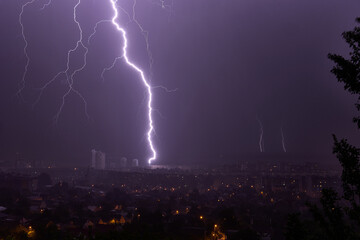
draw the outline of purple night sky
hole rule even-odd
[[[284,154],[281,139],[281,126],[283,129],[288,156],[308,156],[334,159],[332,155],[332,133],[348,138],[352,143],[358,143],[360,139],[355,125],[351,121],[356,112],[354,105],[355,99],[347,93],[330,72],[333,63],[326,58],[328,53],[347,54],[349,50],[341,35],[343,31],[352,29],[355,25],[355,18],[360,16],[360,0],[300,0],[175,0],[166,2],[172,5],[172,11],[160,8],[158,0],[137,0],[136,15],[145,30],[149,30],[149,41],[154,63],[151,77],[145,41],[137,25],[128,21],[127,16],[120,12],[119,22],[128,32],[129,46],[128,53],[131,60],[144,69],[153,86],[162,85],[177,92],[167,92],[161,89],[153,89],[154,107],[159,112],[154,112],[156,135],[153,139],[159,154],[157,163],[168,164],[215,162],[220,158],[229,163],[245,156],[259,155],[259,127],[257,117],[263,122],[265,154]],[[111,65],[115,57],[121,55],[122,38],[110,23],[100,24],[97,33],[90,42],[87,65],[83,71],[76,75],[74,87],[84,96],[87,102],[90,119],[86,117],[82,100],[73,93],[67,98],[57,124],[52,121],[61,104],[61,99],[67,88],[64,76],[60,77],[44,91],[39,103],[33,107],[41,87],[55,75],[66,68],[66,54],[80,36],[72,15],[76,0],[54,0],[44,11],[39,9],[48,1],[38,0],[24,9],[23,21],[28,42],[28,53],[31,60],[22,101],[16,96],[26,61],[23,51],[24,45],[18,20],[23,0],[0,0],[0,159],[13,159],[19,151],[25,158],[54,161],[58,164],[88,164],[91,149],[95,148],[114,156],[124,156],[145,161],[150,153],[146,137],[147,123],[146,90],[135,72],[120,60],[114,68],[104,74],[105,82],[101,78],[102,69]],[[83,29],[85,40],[92,33],[94,26],[99,20],[112,18],[113,14],[109,0],[83,0],[78,9],[78,19]],[[78,51],[71,57],[71,71],[82,65],[83,51]],[[133,0],[119,0],[119,4],[131,14]]]

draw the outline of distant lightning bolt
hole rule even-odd
[[[41,11],[45,9],[46,8],[51,5],[52,1],[53,0],[48,0],[47,2],[43,4],[42,8],[40,8]]]
[[[117,0],[109,0],[112,6],[114,13],[114,15],[112,19],[112,24],[115,26],[116,30],[120,32],[123,38],[123,45],[122,50],[123,54],[122,56],[125,60],[127,64],[128,65],[137,72],[138,72],[144,85],[145,86],[148,93],[148,105],[147,103],[148,111],[148,126],[149,128],[147,133],[147,137],[150,149],[152,153],[152,156],[147,160],[150,165],[152,161],[156,159],[157,153],[153,145],[152,139],[152,135],[154,131],[152,115],[153,110],[152,105],[152,94],[151,87],[146,78],[145,77],[144,72],[140,68],[130,61],[127,55],[128,39],[127,41],[126,31],[122,28],[120,26],[117,22],[118,14],[119,16],[118,10],[116,6]]]
[[[287,151],[285,145],[285,139],[282,125],[280,129],[281,130],[282,144],[283,150],[286,154]]]
[[[23,50],[24,55],[26,59],[24,70],[21,81],[19,85],[19,89],[17,92],[17,96],[21,98],[22,98],[22,92],[26,86],[26,78],[28,71],[28,70],[30,63],[30,58],[27,51],[28,47],[28,42],[25,34],[23,20],[23,15],[25,8],[29,5],[33,4],[36,0],[32,0],[27,2],[21,6],[21,11],[19,15],[19,20],[18,20],[21,27],[21,32],[23,40],[25,44]]]
[[[123,11],[124,14],[127,15],[128,19],[128,22],[124,25],[126,25],[132,22],[132,20],[129,14],[121,5],[117,5],[118,8]]]
[[[263,136],[264,132],[263,129],[263,125],[260,119],[258,117],[256,118],[259,124],[260,128],[260,132],[259,145],[260,152],[265,152],[264,143]]]
[[[57,79],[61,75],[65,75],[67,84],[68,85],[68,89],[64,94],[59,108],[54,118],[54,122],[57,123],[61,113],[64,107],[66,99],[69,95],[72,92],[79,96],[79,98],[84,102],[85,115],[89,118],[87,111],[87,103],[85,99],[79,91],[74,88],[74,79],[75,75],[81,71],[86,67],[87,61],[86,62],[88,52],[88,48],[84,45],[83,40],[83,33],[81,25],[77,18],[77,7],[81,4],[81,0],[78,0],[77,4],[73,7],[73,19],[77,26],[79,31],[79,38],[77,41],[75,46],[67,52],[67,56],[66,69],[57,73],[53,78],[40,88],[40,93],[37,99],[34,104],[34,107],[38,103],[45,89]],[[71,54],[77,51],[81,46],[85,51],[83,57],[83,63],[80,67],[76,69],[70,74],[70,66]],[[51,2],[49,0],[49,5]]]

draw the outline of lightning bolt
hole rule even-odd
[[[83,33],[81,25],[77,18],[77,7],[81,4],[81,0],[78,0],[76,4],[73,9],[73,19],[78,28],[79,32],[79,38],[76,43],[74,47],[68,50],[67,54],[66,69],[57,73],[54,77],[40,88],[40,92],[37,99],[33,105],[34,107],[40,100],[42,95],[46,88],[54,82],[61,75],[65,75],[67,84],[69,89],[63,94],[61,103],[59,108],[57,112],[54,117],[54,122],[57,123],[60,116],[65,105],[66,99],[73,91],[76,95],[80,98],[84,104],[85,115],[89,118],[87,110],[87,102],[83,96],[78,90],[74,88],[74,78],[76,74],[77,74],[85,68],[87,63],[87,59],[88,49],[83,42]],[[80,49],[81,46],[85,51],[83,57],[83,64],[78,68],[70,72],[70,65],[71,55]],[[47,3],[51,5],[51,0]]]
[[[260,152],[265,152],[264,143],[263,136],[264,132],[263,129],[263,125],[260,119],[258,118],[260,117],[256,117],[257,120],[259,124],[260,130],[259,145]]]
[[[136,15],[136,10],[137,0],[133,0],[132,10],[131,17],[130,15],[124,8],[119,5],[117,5],[117,1],[115,2],[115,6],[125,13],[129,20],[125,25],[127,25],[132,22],[137,26],[141,33],[144,39],[146,47],[146,49],[149,61],[149,70],[150,74],[148,75],[152,76],[153,72],[153,64],[154,60],[153,59],[153,55],[150,48],[149,37],[149,32],[146,30],[144,28],[137,18]],[[120,56],[115,58],[111,65],[103,69],[102,73],[101,74],[101,78],[104,82],[105,80],[104,74],[114,68],[118,60],[119,60],[124,56]],[[88,43],[91,39],[96,33],[96,30],[99,24],[109,22],[109,20],[102,20],[98,22],[97,22],[94,28],[94,32],[90,35]]]
[[[23,51],[26,61],[24,68],[24,70],[21,81],[19,85],[19,88],[16,94],[21,100],[22,98],[22,91],[25,89],[26,85],[26,78],[28,71],[28,70],[30,63],[30,58],[28,54],[28,42],[25,34],[25,30],[23,22],[23,16],[25,8],[30,5],[34,3],[37,0],[32,0],[27,2],[21,6],[21,11],[19,15],[19,19],[18,20],[21,27],[21,33],[23,40],[25,44],[23,50]]]
[[[105,79],[104,74],[108,71],[109,71],[114,68],[118,60],[122,59],[123,57],[124,56],[119,56],[115,58],[112,64],[108,67],[104,68],[101,74],[101,78],[103,81],[104,83]]]
[[[148,125],[147,138],[150,149],[152,153],[152,156],[147,160],[150,165],[152,161],[156,159],[157,153],[154,147],[152,140],[152,136],[154,131],[152,115],[153,110],[152,105],[152,90],[151,86],[147,80],[143,71],[139,67],[129,60],[128,56],[127,55],[127,50],[128,44],[127,35],[125,29],[120,26],[116,21],[118,17],[119,13],[116,5],[117,1],[118,0],[109,0],[111,4],[114,14],[112,19],[112,23],[116,29],[117,31],[121,33],[123,39],[122,56],[125,60],[126,64],[134,70],[140,75],[142,83],[143,83],[147,91],[148,95],[148,101],[147,105],[148,109]]]
[[[152,52],[151,51],[149,40],[149,32],[146,30],[144,28],[137,18],[136,15],[136,10],[137,0],[133,0],[132,12],[132,16],[130,19],[130,15],[126,12],[126,10],[120,7],[123,12],[127,15],[130,20],[130,22],[134,22],[136,24],[140,31],[143,36],[146,46],[147,53],[149,61],[150,76],[154,75],[153,74],[153,65],[154,61]],[[164,86],[160,85],[161,86],[153,86],[152,89],[161,89],[168,93],[176,92],[178,90],[177,88],[173,89],[170,89]],[[161,8],[166,10],[170,9],[170,12],[172,9],[172,5],[167,5],[165,4],[165,0],[161,0],[160,3]]]
[[[112,20],[108,20],[104,19],[105,20],[101,20],[96,23],[93,29],[93,31],[89,36],[87,42],[89,46],[91,43],[91,41],[95,36],[97,32],[97,30],[101,23],[102,24],[106,24],[104,23],[112,24]],[[105,77],[104,76],[105,72],[109,71],[110,70],[115,67],[116,62],[123,57],[116,57],[113,62],[110,66],[103,69],[101,74],[101,78],[103,82],[105,81]],[[130,16],[129,17],[130,19]]]
[[[150,74],[148,75],[152,76],[153,72],[153,65],[154,61],[153,59],[153,55],[151,51],[149,40],[149,33],[142,25],[136,17],[136,10],[137,0],[133,0],[132,11],[132,16],[120,5],[116,5],[116,7],[120,9],[128,18],[129,19],[127,23],[124,25],[127,25],[132,22],[138,27],[144,39],[146,47],[148,57],[149,61],[149,68]],[[111,65],[103,69],[101,75],[100,75],[103,82],[105,81],[105,73],[113,69],[118,61],[119,60],[123,58],[123,56],[117,56],[113,61]],[[105,19],[97,22],[94,27],[93,31],[90,35],[88,39],[88,45],[90,45],[91,39],[96,35],[97,31],[97,29],[101,23],[102,24],[112,22],[111,20],[105,20]],[[176,92],[178,90],[177,88],[173,89],[170,89],[164,86],[160,85],[161,86],[152,86],[153,89],[161,89],[168,93]],[[172,6],[168,5],[165,5],[165,1],[161,1],[161,4],[162,8],[166,9]]]
[[[52,4],[52,0],[48,0],[47,2],[43,4],[42,8],[40,8],[40,11],[44,10],[46,8]]]
[[[54,122],[57,123],[65,105],[67,97],[72,93],[76,94],[83,102],[86,116],[89,118],[87,111],[87,103],[84,97],[78,90],[74,88],[74,82],[76,75],[86,67],[87,63],[87,56],[89,51],[88,47],[84,44],[83,31],[80,23],[77,17],[77,10],[82,0],[78,0],[73,9],[73,21],[77,26],[79,33],[79,37],[74,46],[67,51],[66,64],[66,68],[56,74],[39,89],[39,93],[33,105],[34,108],[40,100],[45,90],[61,76],[64,76],[66,81],[67,89],[63,95],[61,103],[57,112],[54,117]],[[147,102],[148,114],[148,123],[147,138],[150,149],[152,153],[148,160],[149,165],[158,156],[153,144],[152,137],[155,131],[154,129],[152,116],[153,112],[158,110],[152,108],[152,89],[162,89],[168,92],[173,92],[177,90],[170,90],[162,86],[151,86],[149,82],[146,78],[143,70],[130,60],[127,54],[127,49],[128,45],[127,34],[125,30],[117,21],[119,14],[117,6],[116,7],[118,0],[109,0],[114,13],[114,14],[111,20],[102,20],[96,23],[91,34],[89,36],[87,40],[88,45],[90,45],[91,40],[95,35],[100,24],[107,23],[112,24],[121,35],[123,39],[122,55],[115,58],[111,65],[103,70],[101,76],[104,80],[104,74],[115,66],[118,60],[125,59],[126,64],[139,74],[142,82],[147,91],[148,98]],[[19,22],[21,26],[21,32],[25,43],[24,52],[27,61],[26,62],[25,69],[18,93],[19,97],[26,84],[25,81],[30,61],[27,51],[28,43],[24,31],[24,27],[22,18],[25,8],[37,0],[31,0],[22,5],[19,17]],[[140,30],[144,38],[149,59],[149,64],[150,72],[152,72],[152,66],[153,60],[148,37],[149,33],[145,30],[137,19],[135,10],[137,2],[134,0],[132,8],[132,18],[123,8],[119,7],[128,17],[130,22],[134,22]],[[75,69],[71,70],[71,63],[72,55],[79,51],[80,49],[84,50],[83,57],[83,62],[81,66]],[[52,0],[47,0],[39,10],[43,10],[52,4]],[[164,6],[165,2],[161,1]]]
[[[280,129],[281,133],[282,143],[283,150],[286,154],[287,151],[285,145],[285,139],[282,125]]]
[[[98,28],[100,24],[109,23],[111,23],[111,20],[102,20],[98,21],[95,25],[93,29],[93,31],[89,36],[87,42],[89,46],[90,44],[90,43],[93,37],[96,35],[97,31]]]

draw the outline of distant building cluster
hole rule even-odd
[[[191,168],[187,169],[173,168],[140,168],[138,159],[129,160],[124,157],[106,157],[105,153],[93,149],[91,159],[91,168],[46,168],[42,169],[26,168],[0,172],[0,187],[2,193],[13,197],[14,201],[0,201],[0,234],[8,229],[26,228],[27,234],[38,231],[35,227],[46,221],[48,226],[54,224],[60,233],[77,235],[89,233],[89,229],[98,234],[115,230],[120,234],[125,234],[132,229],[132,234],[140,231],[144,223],[149,225],[149,229],[157,229],[150,226],[162,226],[166,235],[182,236],[178,239],[237,239],[244,234],[244,227],[254,232],[261,240],[281,239],[288,214],[295,210],[304,214],[308,213],[307,202],[317,202],[324,188],[331,188],[339,192],[341,181],[339,172],[325,171],[315,163],[291,163],[280,161],[244,161],[234,165],[217,166],[212,168]],[[120,173],[113,169],[126,169]],[[16,193],[5,189],[17,189]],[[125,224],[132,227],[123,228]],[[123,239],[119,237],[106,239]]]
[[[104,169],[113,170],[122,170],[131,168],[135,168],[139,167],[139,160],[136,158],[129,160],[125,157],[117,158],[106,158],[106,154],[104,152],[93,149],[91,151],[91,168],[99,170],[106,170]]]

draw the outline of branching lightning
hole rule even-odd
[[[150,149],[152,153],[152,156],[147,160],[150,165],[152,161],[156,159],[157,153],[153,145],[152,138],[153,133],[154,131],[152,115],[153,110],[152,105],[152,94],[151,87],[145,76],[144,72],[136,65],[130,61],[127,55],[128,40],[127,39],[126,32],[117,22],[118,14],[119,16],[118,10],[116,6],[117,0],[109,0],[112,6],[114,13],[114,15],[112,19],[112,23],[116,29],[116,30],[120,32],[123,38],[123,45],[122,50],[123,54],[122,55],[128,65],[137,72],[138,72],[145,87],[148,93],[148,105],[147,103],[148,111],[148,121],[149,119],[147,137]]]
[[[28,42],[26,37],[25,32],[23,21],[23,15],[25,8],[29,5],[33,4],[36,0],[32,0],[27,2],[21,6],[21,11],[19,15],[19,20],[18,20],[21,27],[21,32],[23,40],[25,44],[23,50],[24,55],[26,59],[24,70],[21,81],[19,85],[19,88],[16,95],[22,99],[22,92],[26,86],[26,78],[28,71],[28,70],[30,63],[30,58],[28,54]]]
[[[153,86],[152,89],[161,89],[168,93],[176,92],[178,89],[179,88],[171,89],[170,89],[166,87],[160,85],[158,86]]]
[[[127,16],[128,20],[128,22],[123,25],[127,25],[132,22],[135,23],[138,28],[143,36],[145,43],[148,57],[149,61],[149,70],[150,74],[148,75],[152,76],[153,72],[153,64],[154,62],[153,57],[150,46],[149,39],[149,33],[142,25],[136,17],[136,10],[137,0],[133,0],[132,11],[131,17],[130,15],[123,7],[115,2],[117,8],[118,8]],[[118,56],[113,60],[112,64],[102,70],[101,77],[101,78],[104,83],[105,79],[105,73],[113,69],[118,61],[119,60],[123,58],[123,56]],[[96,35],[98,26],[101,24],[112,22],[111,20],[99,20],[95,25],[93,31],[90,35],[88,39],[88,45],[90,45],[91,39]],[[173,89],[170,89],[164,86],[159,85],[161,86],[152,86],[153,89],[161,89],[168,93],[176,92],[178,90],[177,88]],[[165,9],[171,8],[171,6],[165,4],[165,1],[161,1],[161,7]]]
[[[74,47],[67,51],[67,56],[66,69],[57,73],[53,78],[40,88],[40,92],[34,104],[34,106],[39,102],[44,91],[47,87],[51,84],[61,75],[65,75],[67,84],[69,89],[63,94],[61,104],[54,118],[54,122],[57,123],[61,113],[64,107],[66,99],[69,95],[72,92],[79,96],[79,98],[83,101],[84,105],[85,115],[89,118],[87,111],[87,103],[84,97],[79,91],[74,88],[74,76],[85,68],[87,63],[87,59],[88,49],[83,42],[83,33],[81,25],[77,18],[77,7],[81,4],[81,0],[78,0],[76,4],[73,9],[73,19],[77,26],[79,31],[79,38],[76,43]],[[81,48],[85,50],[83,57],[83,64],[78,68],[71,72],[70,71],[70,66],[71,54],[75,52]],[[51,0],[47,3],[51,4]]]
[[[111,20],[102,20],[98,21],[95,25],[93,29],[93,31],[89,36],[87,41],[88,45],[90,45],[91,39],[95,36],[97,32],[97,28],[98,28],[100,24],[109,23],[111,23]]]
[[[45,9],[46,8],[51,5],[52,1],[53,0],[48,0],[47,2],[43,4],[42,8],[40,8],[41,11]]]
[[[149,32],[143,28],[143,27],[137,19],[136,16],[136,8],[137,0],[133,0],[132,13],[132,21],[137,25],[140,30],[142,35],[143,35],[146,45],[147,52],[149,61],[150,77],[152,75],[153,71],[153,58],[152,53],[150,49],[149,38]]]
[[[127,65],[138,73],[145,88],[147,93],[148,124],[147,137],[148,144],[151,151],[151,155],[148,160],[149,164],[156,159],[157,155],[152,138],[155,133],[153,122],[153,112],[161,113],[152,107],[153,97],[152,90],[161,89],[167,92],[173,92],[178,90],[176,89],[171,90],[163,86],[152,86],[146,76],[143,70],[129,59],[127,51],[128,45],[127,33],[124,27],[130,23],[134,23],[140,31],[144,39],[146,45],[146,49],[149,61],[149,78],[151,78],[153,65],[153,56],[150,48],[149,39],[149,33],[137,19],[136,12],[137,0],[133,0],[131,15],[121,6],[117,6],[119,0],[108,0],[114,13],[111,19],[107,19],[101,20],[95,24],[92,32],[87,39],[84,39],[82,27],[78,19],[77,14],[78,8],[81,4],[81,0],[77,0],[73,8],[73,21],[77,26],[79,37],[73,47],[68,50],[66,56],[66,67],[61,71],[56,74],[48,81],[38,89],[39,93],[33,104],[34,108],[40,100],[46,89],[53,83],[61,77],[64,77],[67,89],[62,96],[61,103],[54,117],[54,122],[57,123],[65,105],[67,97],[73,92],[81,99],[84,104],[85,114],[89,118],[87,111],[87,102],[83,96],[74,86],[74,81],[78,73],[85,69],[87,62],[87,56],[89,51],[88,46],[90,45],[92,38],[96,35],[98,28],[101,24],[109,24],[114,27],[121,34],[123,41],[122,54],[115,58],[111,65],[102,70],[101,77],[104,81],[104,74],[116,66],[118,60],[124,59]],[[19,89],[17,94],[20,98],[26,86],[26,78],[30,63],[30,58],[28,54],[28,42],[25,33],[23,21],[23,15],[26,7],[38,0],[30,0],[22,5],[19,17],[19,23],[21,27],[22,38],[25,44],[23,51],[26,59],[23,76],[19,85]],[[74,54],[81,50],[85,51],[82,54],[82,63],[80,67],[73,69],[71,62]],[[126,24],[117,23],[120,9],[129,19]],[[42,12],[52,4],[52,0],[45,0],[40,9]],[[166,5],[165,0],[160,0],[160,4],[163,9],[171,10],[172,6]]]
[[[93,31],[89,36],[87,41],[88,45],[90,45],[92,38],[96,35],[97,31],[98,28],[100,24],[104,24],[107,23],[112,24],[112,20],[108,20],[104,19],[105,20],[101,20],[96,23],[93,29]],[[102,70],[101,77],[101,78],[104,83],[105,79],[104,74],[108,71],[109,71],[114,68],[118,60],[119,60],[123,57],[121,56],[117,56],[119,57],[116,57],[110,66],[106,67]],[[129,18],[130,20],[130,17],[126,11],[125,12]]]
[[[263,129],[263,125],[261,121],[257,116],[256,118],[259,124],[260,129],[258,130],[260,130],[259,145],[260,152],[265,152],[264,143],[263,136],[264,132]]]
[[[148,75],[152,76],[153,70],[153,58],[152,53],[150,49],[149,36],[149,32],[146,30],[144,28],[137,19],[136,16],[136,10],[137,0],[133,0],[132,10],[132,14],[130,15],[124,8],[117,4],[117,0],[115,3],[115,7],[120,9],[127,16],[129,20],[125,25],[127,25],[132,22],[136,24],[136,25],[140,31],[144,39],[146,46],[147,53],[149,61],[149,70],[150,74]],[[124,56],[119,56],[114,59],[114,60],[110,66],[104,68],[101,74],[101,78],[104,82],[105,80],[104,74],[114,68],[118,60],[119,60]],[[98,22],[97,22],[94,29],[93,33],[91,34],[89,38],[89,43],[91,39],[96,33],[97,25],[108,22],[108,20],[102,20]]]

